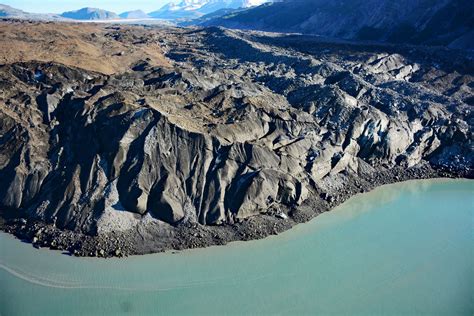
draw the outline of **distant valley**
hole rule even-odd
[[[139,9],[123,12],[119,14],[114,12],[98,8],[87,7],[57,14],[46,14],[32,13],[17,9],[10,6],[0,4],[0,18],[9,18],[39,20],[61,20],[96,21],[136,19],[135,20],[152,18],[171,21],[176,20],[188,20],[196,18],[224,9],[233,10],[243,8],[245,9],[258,6],[269,0],[183,0],[177,4],[172,2],[152,12],[147,13]]]
[[[0,17],[18,19],[64,21],[89,21],[123,23],[162,24],[186,26],[220,26],[228,28],[270,31],[275,32],[310,34],[327,37],[358,41],[399,43],[419,45],[444,46],[461,49],[474,49],[474,2],[467,0],[402,0],[397,2],[386,0],[342,0],[337,2],[320,0],[287,0],[279,1],[257,0],[184,0],[177,3],[172,2],[152,12],[145,12],[139,8],[119,14],[98,8],[87,8],[56,14],[44,14],[30,13],[0,4]]]

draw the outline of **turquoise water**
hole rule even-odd
[[[107,315],[136,314],[267,315],[333,314],[394,315],[406,314],[451,315],[474,315],[474,181],[454,180],[430,180],[409,182],[382,187],[370,193],[356,196],[330,213],[323,214],[308,224],[300,225],[283,234],[258,241],[233,243],[226,246],[188,251],[109,260],[71,257],[47,250],[38,250],[5,234],[0,234],[0,315]]]

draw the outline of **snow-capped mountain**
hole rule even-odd
[[[155,18],[168,19],[195,18],[211,13],[218,10],[225,9],[250,8],[249,7],[257,6],[269,1],[270,0],[182,0],[181,2],[177,3],[172,2],[167,4],[160,9],[156,11],[149,13],[150,16]]]

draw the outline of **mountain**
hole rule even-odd
[[[188,19],[181,21],[180,21],[176,24],[183,27],[198,25],[202,25],[214,19],[230,14],[238,12],[248,9],[244,8],[240,8],[236,9],[232,8],[224,8],[204,15],[200,17],[196,18],[190,20]]]
[[[13,7],[6,5],[0,4],[0,17],[21,17],[29,13],[27,13],[21,10],[13,8]]]
[[[125,19],[146,19],[151,17],[143,11],[141,10],[135,10],[133,11],[129,11],[119,14],[120,18]]]
[[[279,35],[211,27],[205,29],[118,27],[92,23],[72,26],[65,23],[28,23],[20,21],[3,21],[0,37],[0,227],[38,246],[66,249],[75,254],[105,256],[149,253],[171,248],[177,249],[221,245],[233,240],[249,240],[279,233],[329,210],[354,195],[384,184],[412,179],[454,176],[474,177],[473,127],[474,69],[471,52],[437,47],[334,42],[319,37],[293,34]]]
[[[238,13],[227,15],[202,23],[202,25],[218,25],[232,28],[251,29],[284,32],[298,32],[347,39],[385,41],[389,42],[437,45],[449,45],[460,48],[474,48],[474,1],[470,0],[344,0],[337,1],[316,0],[286,0],[265,5]]]
[[[18,19],[41,20],[63,20],[64,18],[58,15],[54,14],[45,14],[31,13],[20,10],[7,5],[0,4],[0,18],[13,18]]]
[[[63,17],[68,18],[76,20],[101,20],[120,19],[120,16],[113,12],[100,9],[96,8],[91,8],[87,7],[75,11],[71,11],[65,12],[60,15]]]
[[[155,18],[174,20],[177,19],[186,19],[197,18],[216,11],[224,9],[228,9],[247,8],[260,5],[268,1],[269,0],[184,0],[177,4],[173,3],[167,4],[157,11],[151,12],[149,15]]]

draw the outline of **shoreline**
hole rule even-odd
[[[257,240],[286,231],[338,206],[353,196],[386,184],[415,179],[474,177],[471,127],[472,95],[467,87],[474,83],[468,54],[432,48],[323,42],[303,35],[277,36],[256,31],[251,33],[223,28],[146,28],[134,26],[109,27],[97,24],[30,23],[17,21],[3,24],[5,42],[11,42],[11,49],[0,51],[4,64],[0,71],[5,107],[0,107],[0,206],[0,228],[35,246],[62,250],[77,256],[118,257],[221,245],[236,241]]]
[[[22,218],[9,218],[0,213],[0,230],[14,236],[21,241],[30,243],[37,248],[48,248],[52,250],[60,250],[74,256],[85,257],[98,257],[105,258],[134,256],[165,252],[225,245],[231,242],[257,240],[273,235],[277,235],[290,229],[299,224],[308,222],[323,213],[331,211],[355,195],[369,192],[381,186],[414,180],[443,179],[472,179],[472,175],[469,171],[437,170],[427,164],[406,169],[398,168],[378,172],[370,177],[351,178],[349,182],[344,184],[344,190],[330,194],[322,193],[318,196],[311,196],[301,206],[286,210],[289,218],[279,217],[270,213],[262,214],[250,217],[237,223],[214,226],[207,226],[195,223],[182,223],[175,226],[170,226],[168,231],[163,231],[154,227],[141,227],[128,231],[116,233],[115,232],[93,236],[65,230],[61,230],[54,226],[40,221]]]

